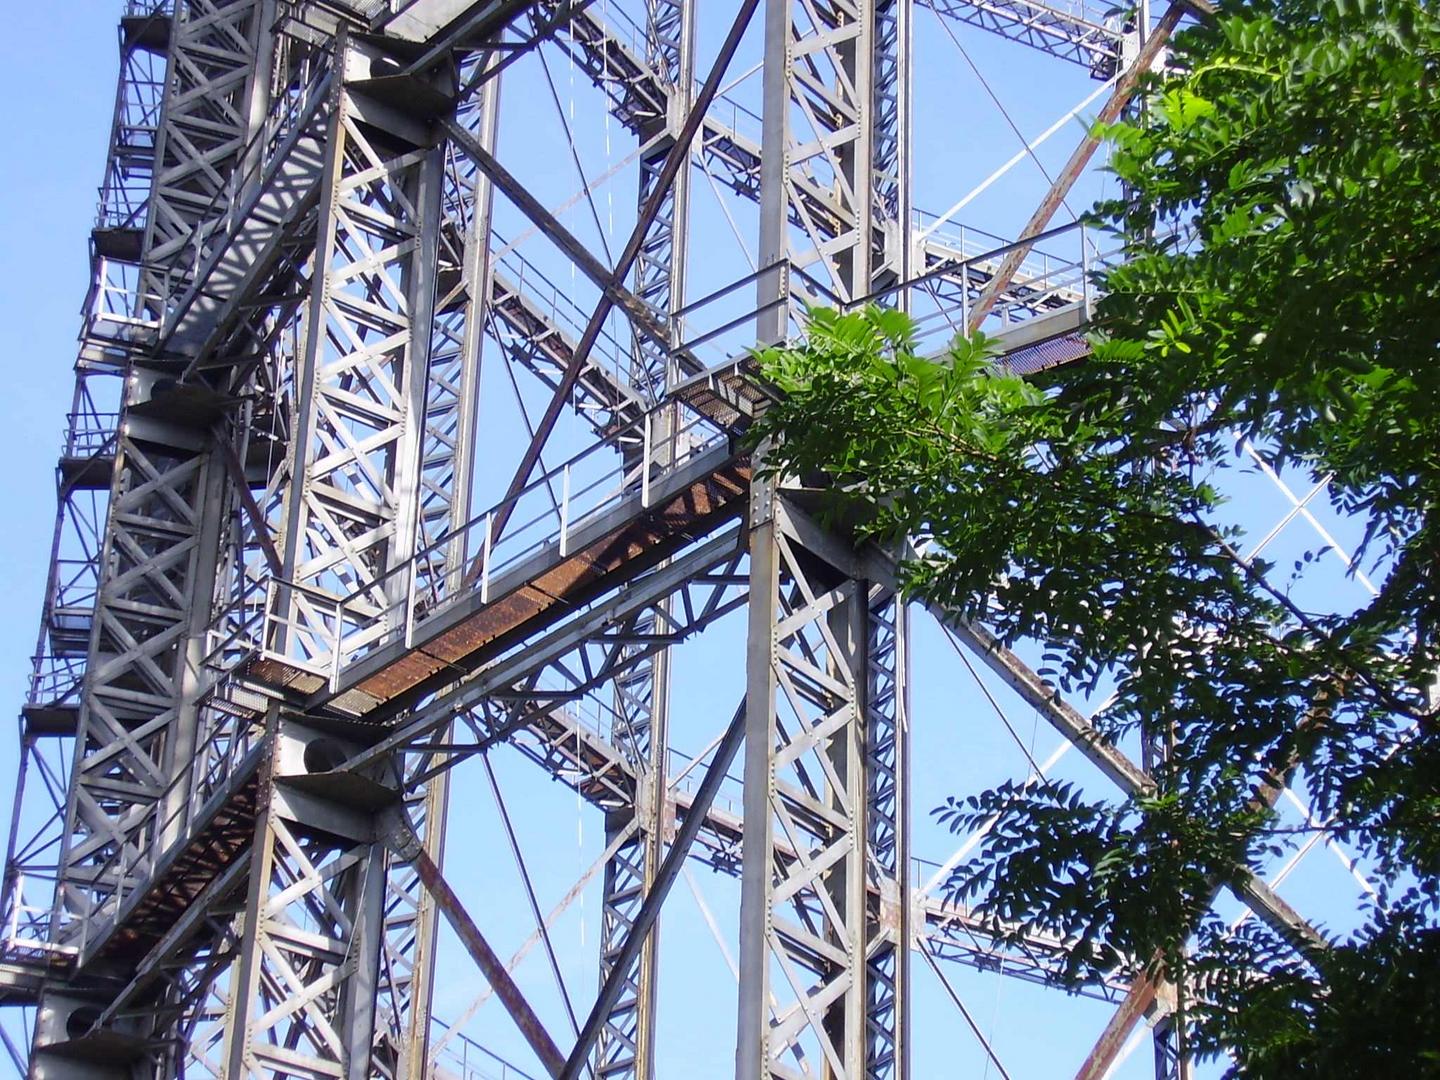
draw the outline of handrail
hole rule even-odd
[[[65,457],[72,458],[100,456],[116,439],[121,414],[117,411],[101,412],[87,410],[82,412],[72,412],[68,414],[63,453]],[[91,421],[83,424],[79,421]]]
[[[173,10],[173,0],[126,0],[123,17],[149,16],[154,17],[169,15]]]
[[[477,594],[487,604],[496,577],[549,548],[564,559],[572,539],[627,498],[649,507],[654,484],[727,441],[729,436],[706,417],[694,417],[668,433],[648,413],[619,427],[532,479],[522,490],[446,532],[385,572],[341,592],[314,583],[289,581],[271,575],[258,579],[230,604],[211,629],[220,630],[263,584],[266,592],[262,653],[325,678],[337,690],[341,672],[380,646],[401,639],[412,643],[417,630],[464,596]],[[543,495],[542,504],[496,541],[492,524],[505,506],[522,506]],[[249,613],[239,626],[211,648],[206,662],[218,661],[262,616]],[[635,451],[633,457],[620,451],[626,444]]]
[[[69,700],[82,689],[87,658],[79,656],[73,658],[41,653],[32,657],[32,668],[26,702],[30,706],[58,706]],[[74,703],[78,705],[78,697]]]
[[[493,248],[503,253],[496,260],[496,270],[508,272],[506,276],[515,287],[517,295],[548,306],[552,326],[562,321],[564,328],[574,331],[578,339],[588,317],[588,312],[582,310],[567,293],[556,284],[535,264],[521,255],[518,248],[507,248],[500,234],[492,230]],[[606,347],[602,355],[614,365],[629,354],[608,330],[602,330],[598,345],[603,341]],[[537,279],[543,288],[538,291],[526,286]],[[591,355],[595,356],[597,350],[593,349]]]
[[[448,1044],[443,1052],[451,1062],[461,1068],[461,1080],[536,1080],[531,1074],[525,1072],[480,1044],[460,1030],[454,1030],[453,1038],[458,1038],[462,1046],[459,1051],[451,1049]],[[471,1051],[480,1056],[480,1061],[490,1067],[485,1073],[477,1072],[480,1066],[470,1062]],[[432,1015],[430,1020],[446,1032],[452,1032],[452,1027],[441,1019]],[[501,1068],[497,1076],[492,1070],[496,1064]]]
[[[552,544],[564,558],[575,529],[638,487],[642,503],[647,506],[657,462],[653,416],[649,413],[604,433],[602,438],[535,477],[514,496],[438,536],[407,559],[370,578],[339,589],[267,576],[248,584],[213,625],[207,664],[239,648],[259,648],[261,652],[321,675],[337,688],[341,671],[376,648],[401,636],[412,642],[416,627],[448,608],[452,600],[477,585],[482,603],[489,603],[489,587],[496,574]],[[1060,289],[1077,287],[1088,304],[1090,285],[1085,221],[1055,227],[1029,240],[1009,243],[956,260],[861,298],[859,304],[912,288],[944,273],[966,274],[973,265],[992,262],[1009,251],[1074,233],[1081,238],[1081,258],[1057,261],[1049,269],[1049,281],[1032,282],[1028,306]],[[666,438],[673,447],[658,476],[727,436],[710,418],[694,416]],[[782,271],[815,294],[837,298],[807,270],[787,263],[747,274],[686,307],[687,314],[727,296],[768,272]],[[544,493],[544,501],[497,541],[493,536],[493,522],[502,510],[507,513]],[[628,442],[648,468],[623,461],[597,470],[591,464],[602,452],[610,454]],[[753,310],[696,340],[714,337],[754,317]],[[261,587],[267,591],[263,604],[257,594]]]

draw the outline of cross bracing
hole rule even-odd
[[[910,610],[895,597],[894,560],[817,523],[800,477],[758,482],[745,429],[768,399],[747,358],[750,345],[803,336],[807,303],[904,305],[934,347],[981,322],[1021,374],[1082,359],[1094,269],[1114,244],[1060,217],[1017,239],[1013,224],[938,219],[916,208],[965,196],[921,169],[916,135],[941,83],[921,78],[920,27],[990,31],[966,40],[1061,69],[1079,97],[1109,79],[1116,95],[1174,21],[1140,28],[1072,4],[774,0],[745,4],[416,0],[159,0],[129,4],[120,28],[121,72],[71,424],[59,473],[60,512],[34,685],[23,716],[22,786],[5,875],[5,1000],[35,1007],[30,1046],[34,1076],[666,1076],[695,1023],[690,998],[723,999],[729,1046],[711,1075],[907,1077],[931,1059],[915,1017],[986,980],[1054,987],[1065,943],[1037,936],[1002,942],[938,889],[953,856],[925,820],[912,744],[940,723],[914,700],[922,646],[938,622],[982,662],[969,696],[1044,721],[1079,751],[1093,783],[1143,788],[1139,755],[1097,739],[1083,703],[1061,702],[1022,657],[995,648],[982,628]],[[476,857],[474,777],[493,767],[494,797],[534,775],[554,779],[597,841],[558,903],[541,902],[560,841],[526,836],[533,807],[504,821],[511,843]],[[1262,876],[1239,885],[1246,909],[1297,937],[1310,925]],[[1114,1002],[1140,1017],[1132,971],[1090,990],[1096,1033]],[[709,987],[685,976],[708,932],[734,974]],[[517,910],[536,921],[507,966],[487,942]],[[512,854],[524,887],[464,888]],[[583,959],[558,935],[594,895]],[[475,960],[490,986],[468,1003],[453,991]],[[537,991],[523,957],[546,954],[556,987]],[[1153,1009],[1159,1061],[1171,1062],[1164,1005]],[[693,888],[699,914],[679,911],[677,876]]]

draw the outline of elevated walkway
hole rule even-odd
[[[360,724],[382,738],[392,722],[430,693],[453,683],[524,641],[535,638],[599,596],[618,589],[742,514],[748,502],[751,468],[735,440],[770,397],[747,358],[693,378],[677,387],[672,397],[698,415],[660,448],[651,436],[659,411],[617,430],[525,488],[516,504],[530,507],[563,481],[564,495],[549,517],[543,513],[496,539],[491,530],[502,507],[495,507],[440,543],[462,553],[449,558],[449,594],[438,601],[415,592],[416,567],[434,565],[436,551],[426,550],[370,586],[344,597],[305,591],[305,602],[337,636],[327,642],[300,625],[288,601],[301,587],[272,581],[269,604],[255,607],[259,640],[296,642],[310,632],[305,650],[258,649],[230,677],[258,687],[232,707],[253,720],[263,714],[266,693],[287,697],[297,712]],[[130,963],[149,952],[215,879],[226,872],[252,841],[262,746],[257,745],[193,817],[190,830],[148,874],[145,887],[124,899],[112,917],[87,931],[86,955]],[[521,749],[595,803],[610,810],[634,804],[636,773],[611,740],[557,709],[526,720]],[[1025,374],[1084,356],[1088,301],[1082,297],[1013,326],[999,335],[1006,365]],[[701,857],[732,873],[737,865],[743,825],[737,808],[718,804],[707,813]],[[652,462],[648,470],[626,463],[571,496],[570,475],[582,476],[589,455],[625,458],[615,450],[628,444],[631,459]],[[924,918],[972,934],[976,930],[938,903]],[[691,794],[682,788],[674,796],[678,815],[689,811]],[[235,696],[217,692],[212,703],[220,709]],[[390,600],[378,610],[371,599],[379,592]]]
[[[553,391],[573,358],[590,312],[581,310],[552,281],[514,249],[497,258],[491,277],[490,310],[509,333],[502,341],[510,355]],[[630,371],[628,349],[603,332],[585,361],[575,389],[575,408],[601,432],[639,421],[647,405],[621,374]]]
[[[999,350],[995,363],[998,369],[1027,377],[1084,359],[1091,352],[1087,336],[1092,305],[1089,296],[1078,295],[1046,308],[1041,313],[990,335]],[[748,428],[773,395],[758,379],[758,364],[747,354],[679,382],[671,391],[669,397],[722,429],[738,433]]]
[[[474,559],[455,597],[425,611],[411,589],[348,638],[330,642],[328,655],[301,657],[271,651],[256,656],[245,669],[246,676],[303,700],[307,714],[325,710],[349,717],[381,719],[430,691],[453,681],[508,645],[535,632],[598,595],[623,584],[743,511],[751,468],[723,436],[663,475],[623,487],[571,523],[562,509],[559,533],[510,556],[484,538],[500,507],[472,521],[467,533],[481,542],[467,545]],[[327,597],[311,594],[304,598],[314,611],[330,602],[334,626],[355,629],[354,609],[364,597]],[[390,571],[393,581],[413,580],[412,561]],[[274,622],[296,639],[303,631],[283,615]],[[282,605],[287,587],[279,583],[276,592]]]

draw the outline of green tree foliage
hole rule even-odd
[[[1185,980],[1200,1053],[1231,1047],[1239,1076],[1440,1076],[1440,743],[1435,704],[1440,523],[1440,13],[1418,0],[1272,0],[1223,3],[1217,17],[1178,36],[1168,72],[1152,80],[1145,113],[1106,132],[1129,202],[1103,205],[1097,215],[1130,235],[1127,262],[1106,272],[1092,357],[1036,383],[998,373],[981,334],[936,361],[917,356],[911,322],[895,311],[814,312],[807,345],[762,353],[762,370],[784,393],[757,428],[775,472],[830,479],[837,507],[871,539],[917,538],[919,553],[900,566],[906,592],[988,624],[1004,642],[1040,642],[1051,681],[1064,694],[1116,693],[1096,722],[1111,739],[1139,734],[1167,750],[1152,793],[1106,800],[1057,782],[1007,786],[940,807],[938,816],[958,832],[994,820],[978,855],[949,884],[1001,933],[1042,929],[1067,939],[1072,980],[1095,979],[1118,963]],[[1379,595],[1354,611],[1301,605],[1278,568],[1246,559],[1219,487],[1238,467],[1237,435],[1249,438],[1282,466],[1331,477],[1327,497],[1365,528],[1359,558],[1380,584]],[[1330,948],[1298,950],[1256,919],[1232,933],[1206,914],[1216,890],[1299,841],[1270,808],[1277,778],[1299,777],[1330,832],[1361,854],[1380,886],[1361,930],[1335,935]]]

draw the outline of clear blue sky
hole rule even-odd
[[[87,243],[105,158],[117,62],[116,30],[119,6],[114,0],[70,0],[58,5],[8,4],[6,19],[10,49],[0,71],[0,100],[5,101],[6,135],[0,154],[0,321],[8,341],[6,387],[0,399],[0,500],[5,521],[0,531],[0,594],[4,603],[0,629],[0,701],[12,716],[23,699],[37,630],[55,512],[54,469],[60,450],[71,388],[80,310],[89,277]],[[14,738],[8,730],[0,736],[0,773],[7,788],[13,773]]]

